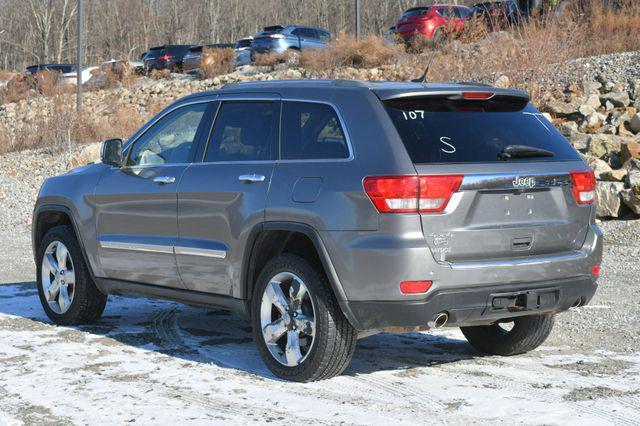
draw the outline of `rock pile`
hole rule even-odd
[[[593,169],[596,176],[598,201],[597,216],[603,218],[615,218],[640,214],[640,79],[628,85],[598,77],[594,79],[584,79],[581,89],[575,85],[570,86],[562,93],[549,94],[545,99],[541,110],[550,114],[554,123],[560,131],[582,155],[584,159]]]

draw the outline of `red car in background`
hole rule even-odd
[[[449,5],[435,5],[429,6],[415,7],[407,10],[396,23],[396,28],[399,34],[405,42],[410,42],[419,37],[436,41],[443,39],[451,32],[460,32],[464,30],[466,21],[471,13],[471,9],[465,6]]]

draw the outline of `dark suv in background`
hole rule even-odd
[[[281,26],[280,25],[266,27],[255,36],[252,42],[252,48],[253,52],[262,54],[267,53],[271,53],[282,54],[288,51],[300,51],[319,48],[331,43],[331,35],[329,31],[321,28],[316,28],[292,25]]]
[[[486,27],[491,31],[498,31],[502,29],[506,29],[521,22],[523,16],[519,6],[516,0],[502,0],[500,1],[490,1],[477,3],[472,7],[471,17],[485,20]]]
[[[589,302],[597,288],[603,240],[595,221],[595,179],[592,171],[550,122],[531,105],[525,92],[475,85],[301,80],[227,85],[221,90],[190,95],[167,107],[124,144],[119,139],[103,142],[102,161],[44,181],[35,206],[32,231],[39,295],[45,311],[55,323],[68,325],[95,322],[102,314],[109,294],[133,293],[176,300],[207,307],[220,307],[249,315],[261,357],[272,372],[282,378],[299,381],[321,380],[341,373],[350,362],[358,337],[382,331],[399,332],[459,326],[471,345],[487,354],[512,355],[532,350],[544,342],[554,325],[554,314]]]
[[[181,72],[183,67],[183,59],[186,54],[193,45],[165,45],[151,48],[143,58],[145,72],[150,72],[153,70],[168,70]]]

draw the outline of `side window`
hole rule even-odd
[[[186,163],[189,159],[189,154],[208,103],[201,103],[187,106],[178,109],[170,113],[152,126],[134,143],[127,161],[128,166],[172,164]]]
[[[258,161],[274,159],[275,149],[277,139],[278,103],[274,102],[223,102],[218,113],[211,138],[204,158],[204,162],[235,161]]]
[[[449,8],[444,7],[437,10],[438,14],[448,19],[452,17],[452,16],[451,12]]]
[[[331,106],[324,104],[304,102],[284,102],[282,120],[282,160],[335,159],[344,159],[349,157],[349,151],[345,135],[335,110]]]
[[[456,8],[454,8],[455,13],[457,18],[465,19],[466,18],[469,16],[469,10],[458,7]]]
[[[331,41],[331,37],[329,32],[322,30],[317,30],[319,39],[325,42],[329,42]]]
[[[301,28],[300,31],[300,36],[307,39],[317,39],[318,37],[316,31],[310,28]]]
[[[295,28],[291,33],[296,36],[301,37],[305,37],[304,29],[302,28]]]

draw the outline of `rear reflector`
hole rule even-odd
[[[600,274],[601,270],[601,266],[599,265],[593,265],[591,269],[592,274],[594,278],[598,278]]]
[[[591,169],[584,171],[571,171],[570,173],[573,183],[572,192],[575,200],[579,205],[592,204],[595,200],[596,181],[594,173]]]
[[[463,179],[463,175],[424,175],[422,176],[382,176],[366,177],[363,182],[365,191],[377,209],[381,213],[438,213],[444,211],[453,194],[458,190]]]
[[[491,92],[463,92],[463,98],[469,100],[483,100],[492,98],[495,94]]]
[[[400,283],[400,287],[401,293],[406,294],[413,294],[424,293],[428,291],[432,284],[432,281],[404,281]]]

